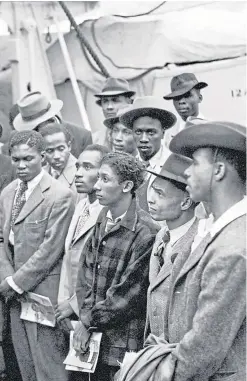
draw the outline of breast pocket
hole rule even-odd
[[[32,244],[36,246],[37,247],[43,240],[47,225],[48,219],[48,217],[45,218],[40,220],[30,221],[26,221],[24,225],[24,226],[26,237],[29,242],[29,244]]]

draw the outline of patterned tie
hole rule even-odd
[[[82,215],[79,217],[75,231],[73,239],[73,241],[79,236],[85,224],[88,219],[90,214],[89,213],[89,205],[87,205],[84,209]]]
[[[17,192],[14,205],[12,209],[11,222],[11,229],[15,222],[26,201],[25,194],[28,188],[27,186],[27,182],[21,182],[17,191]]]
[[[160,268],[163,266],[164,262],[163,254],[165,247],[168,243],[170,240],[170,234],[169,230],[167,230],[164,235],[162,239],[163,241],[159,246],[157,249],[156,253],[154,255],[158,257]]]

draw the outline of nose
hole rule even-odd
[[[97,180],[93,188],[96,190],[96,191],[101,189],[100,184],[100,179],[97,179]]]
[[[22,160],[20,160],[18,164],[18,169],[25,169],[26,167],[26,163]]]
[[[121,131],[117,132],[115,136],[115,140],[120,141],[124,140],[123,139],[122,133],[120,132]]]
[[[185,105],[186,103],[185,98],[181,98],[180,100],[179,98],[179,105]]]
[[[144,143],[149,141],[148,134],[145,132],[144,131],[141,135],[140,140],[140,142]]]
[[[57,150],[55,150],[53,154],[53,159],[57,159],[61,157],[61,155],[59,151]]]
[[[107,110],[111,110],[115,107],[113,107],[113,102],[111,101],[109,101],[107,105]]]
[[[148,205],[154,205],[155,203],[155,201],[154,192],[152,188],[150,188],[149,192],[147,194],[147,199]]]
[[[82,177],[83,172],[82,174],[82,169],[80,166],[77,170],[76,175],[75,173],[75,177]]]
[[[190,170],[191,166],[189,167],[184,171],[184,175],[186,179],[188,179],[190,175]]]

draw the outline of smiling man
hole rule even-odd
[[[23,381],[43,381],[52,380],[55,374],[59,380],[68,381],[68,374],[64,368],[63,361],[67,353],[65,337],[59,329],[21,319],[21,301],[26,292],[30,291],[49,298],[55,308],[56,304],[65,238],[74,209],[72,192],[54,179],[41,168],[45,155],[45,143],[43,137],[35,131],[23,131],[15,133],[10,142],[11,157],[18,179],[9,184],[3,191],[0,198],[0,259],[1,263],[0,272],[0,294],[5,297],[10,309],[12,339]]]
[[[148,283],[148,264],[157,228],[149,215],[139,208],[136,202],[135,194],[143,179],[143,171],[138,161],[131,155],[121,153],[110,153],[103,158],[99,172],[99,178],[95,185],[96,195],[101,205],[105,206],[100,214],[96,223],[92,237],[86,243],[79,270],[76,293],[79,307],[80,321],[75,330],[74,341],[74,347],[77,352],[84,352],[87,348],[89,338],[93,330],[103,332],[99,359],[95,374],[91,375],[91,379],[99,381],[107,380],[112,381],[126,352],[139,350],[142,346],[145,321],[146,305],[146,294]]]

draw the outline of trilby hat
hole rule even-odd
[[[208,86],[208,84],[204,82],[199,82],[196,77],[193,73],[184,73],[179,75],[172,78],[171,83],[171,93],[163,97],[164,99],[169,100],[182,95],[188,92],[194,88],[200,89],[204,88]]]
[[[130,97],[136,94],[135,93],[135,92],[130,90],[129,84],[127,80],[120,78],[116,78],[110,77],[106,79],[104,86],[101,93],[96,94],[93,96],[100,98],[96,102],[100,107],[101,105],[101,99],[102,97],[118,95],[125,95]]]

